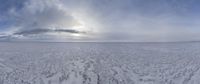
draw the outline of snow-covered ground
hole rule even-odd
[[[186,43],[0,43],[0,84],[200,84],[200,43],[196,42]]]

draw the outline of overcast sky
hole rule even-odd
[[[0,0],[0,41],[56,41],[115,41],[148,42],[158,42],[181,41],[200,41],[200,10],[200,0]]]

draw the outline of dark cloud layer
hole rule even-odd
[[[56,30],[51,29],[47,29],[43,28],[45,29],[37,29],[27,30],[16,32],[15,31],[14,35],[25,35],[23,36],[29,35],[38,34],[51,33],[76,33],[80,34],[81,33],[85,33],[80,31],[69,29],[54,29]]]

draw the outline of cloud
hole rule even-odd
[[[50,33],[56,33],[57,35],[60,33],[67,33],[69,34],[68,37],[70,37],[70,34],[74,34],[74,33],[79,34],[87,34],[86,31],[73,28],[73,26],[80,24],[78,20],[74,18],[74,17],[70,11],[71,10],[68,10],[60,0],[23,0],[18,2],[10,0],[8,0],[7,3],[9,7],[5,6],[7,5],[0,6],[1,11],[5,13],[6,16],[5,17],[4,21],[6,20],[10,20],[7,22],[12,22],[12,24],[11,24],[6,32],[6,33],[10,33],[8,35],[0,36],[0,38],[6,38],[14,37],[20,39],[22,38],[17,37],[20,35],[24,37],[35,38],[31,37],[29,36],[38,34],[42,35]],[[3,8],[7,8],[5,9],[3,11]],[[48,37],[48,35],[45,36]]]
[[[54,29],[56,30],[50,29],[31,29],[33,30],[28,30],[16,32],[15,31],[14,35],[23,35],[23,36],[37,34],[51,33],[76,33],[79,34],[84,33],[86,32],[76,31],[78,30],[66,29]]]
[[[159,41],[181,41],[196,40],[200,40],[200,39],[196,38],[200,35],[196,33],[199,32],[200,21],[196,18],[200,18],[197,11],[193,11],[191,12],[194,3],[198,3],[198,1],[196,0],[190,0],[192,1],[184,0],[180,1],[174,0],[147,0],[149,1],[141,0],[122,0],[124,1],[118,0],[102,0],[99,2],[95,2],[94,7],[91,7],[98,12],[99,16],[98,21],[101,21],[101,24],[103,24],[103,30],[106,32],[103,32],[102,37],[103,35],[103,40],[126,41]],[[200,6],[195,5],[198,7]]]
[[[66,27],[74,25],[74,23],[78,23],[78,21],[74,19],[74,17],[63,7],[61,3],[57,2],[57,0],[28,0],[30,1],[25,3],[25,7],[18,11],[14,11],[10,13],[13,14],[15,20],[17,18],[16,25],[19,26],[23,27],[23,29],[28,29],[40,27],[62,27],[62,26]]]

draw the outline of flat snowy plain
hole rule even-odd
[[[0,42],[0,84],[200,84],[200,42],[164,43],[28,43]]]

